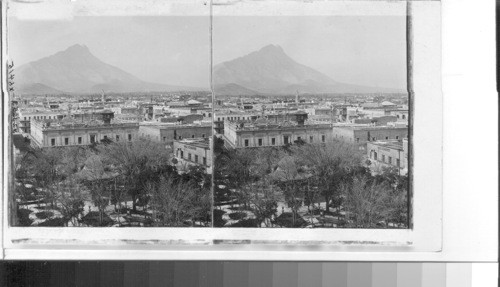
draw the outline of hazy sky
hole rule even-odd
[[[359,17],[341,16],[317,16],[265,17],[242,16],[238,17],[214,17],[213,27],[214,59],[215,64],[247,54],[269,44],[280,45],[289,56],[298,62],[322,72],[340,82],[356,84],[391,88],[406,89],[406,18],[402,16],[363,16]]]
[[[382,87],[406,89],[406,63],[405,16],[364,16],[358,17],[334,16],[255,17],[251,16],[229,17],[214,17],[213,27],[214,59],[215,64],[242,56],[269,44],[279,44],[290,57],[303,64],[323,72],[339,82]],[[17,66],[55,53],[75,44],[85,44],[94,55],[103,61],[129,72],[146,81],[166,84],[203,87],[209,87],[209,18],[192,16],[134,17],[119,17],[77,17],[70,21],[31,21],[9,18],[9,55]]]
[[[104,62],[118,67],[146,81],[165,84],[202,87],[209,87],[210,57],[209,34],[209,18],[192,16],[182,17],[166,16],[160,17],[77,17],[70,21],[21,21],[13,18],[9,19],[9,55],[14,61],[17,66],[55,53],[75,44],[85,44],[93,54]]]

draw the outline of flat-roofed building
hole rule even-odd
[[[211,174],[212,170],[212,154],[210,150],[211,144],[211,138],[189,138],[191,139],[174,140],[173,145],[173,149],[174,155],[177,160],[177,164],[176,165],[179,171],[186,171],[189,167],[195,165],[205,167],[208,174]]]
[[[29,110],[21,109],[19,111],[19,128],[21,132],[26,133],[31,133],[31,119],[40,120],[55,120],[65,118],[68,112],[60,111],[33,109]]]
[[[384,126],[388,124],[389,123],[397,122],[398,120],[399,119],[395,116],[381,116],[383,117],[366,118],[356,119],[355,118],[354,123],[358,124],[373,124],[377,126]]]
[[[308,143],[324,143],[332,141],[332,129],[330,124],[312,124],[305,122],[294,122],[290,121],[275,123],[262,118],[255,121],[247,122],[227,122],[224,131],[224,138],[227,145],[234,148],[268,147],[275,146],[281,146],[294,143],[298,141],[302,141]]]
[[[257,113],[253,112],[245,112],[238,110],[225,110],[223,111],[215,111],[214,116],[214,128],[215,132],[219,134],[223,134],[224,132],[224,123],[230,121],[250,120],[254,120],[258,118],[260,118],[261,115]]]
[[[388,126],[348,126],[335,126],[332,128],[333,132],[333,137],[335,140],[339,140],[352,143],[361,144],[365,144],[369,142],[380,140],[401,140],[408,137],[408,127]]]
[[[407,121],[409,117],[409,113],[408,109],[390,109],[386,111],[391,115],[394,116],[399,120]]]
[[[40,120],[32,119],[30,138],[32,146],[43,147],[84,146],[100,142],[104,140],[109,140],[114,142],[127,141],[132,141],[137,139],[138,123],[128,122],[111,122],[96,120],[89,121],[84,123],[67,118],[62,120]]]
[[[408,172],[408,142],[407,138],[402,140],[382,141],[368,142],[366,152],[367,150],[367,156],[370,160],[371,164],[370,166],[373,172],[377,172],[383,167],[394,167],[398,169],[401,175],[406,175]]]
[[[194,138],[209,138],[212,133],[212,124],[203,122],[190,124],[169,123],[153,122],[142,122],[139,126],[139,136],[145,138],[151,139],[151,140],[163,142],[167,144],[172,145],[174,140],[178,140]]]

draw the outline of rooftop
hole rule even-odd
[[[398,140],[391,140],[389,141],[380,141],[370,142],[370,144],[375,145],[381,147],[390,148],[394,149],[403,150],[403,142]]]
[[[353,130],[373,130],[392,129],[409,129],[406,127],[398,127],[385,125],[383,126],[377,126],[362,124],[361,124],[353,126],[353,125],[346,126],[342,126],[338,125],[334,126],[334,128],[348,129]]]
[[[82,122],[82,121],[69,118],[64,118],[59,120],[57,119],[49,119],[33,120],[42,125],[43,130],[51,130],[66,129],[89,128],[105,126],[117,127],[130,126],[138,126],[138,123],[130,121],[120,120],[112,120],[110,124],[105,124],[103,121],[94,119],[89,121]]]
[[[188,139],[176,140],[173,142],[177,142],[186,145],[197,147],[207,149],[211,148],[210,147],[210,142],[209,138],[190,138]]]
[[[182,124],[179,122],[160,122],[156,121],[152,122],[145,121],[140,123],[140,126],[144,126],[161,129],[161,128],[165,128],[176,127],[176,128],[183,127],[209,127],[213,125],[209,122],[199,122],[198,120],[198,123],[195,122],[191,124]]]
[[[261,118],[261,119],[254,121],[240,121],[230,122],[228,125],[236,127],[236,130],[259,130],[278,129],[282,129],[286,128],[289,129],[316,128],[321,127],[324,128],[330,128],[332,124],[326,123],[321,123],[314,121],[305,121],[304,125],[300,125],[296,122],[292,121],[282,121],[278,122],[270,121]]]

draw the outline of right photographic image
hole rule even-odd
[[[213,62],[212,73],[214,139],[213,144],[213,227],[236,228],[343,228],[410,229],[411,199],[411,99],[408,91],[407,52],[407,17],[392,16],[215,16],[212,23]]]

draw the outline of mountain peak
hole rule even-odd
[[[75,44],[73,45],[68,47],[64,52],[75,52],[79,53],[80,52],[84,52],[88,53],[90,52],[88,47],[86,45],[80,44]]]
[[[269,44],[260,49],[261,52],[275,52],[284,53],[284,51],[282,47],[278,45]]]
[[[333,79],[311,68],[297,62],[287,55],[282,47],[273,44],[262,47],[261,49],[244,56],[217,65],[214,69],[214,83],[219,86],[230,84],[235,84],[250,90],[265,93],[287,93],[290,91],[295,91],[298,87],[302,90],[316,91],[326,86],[332,85],[336,83]]]

